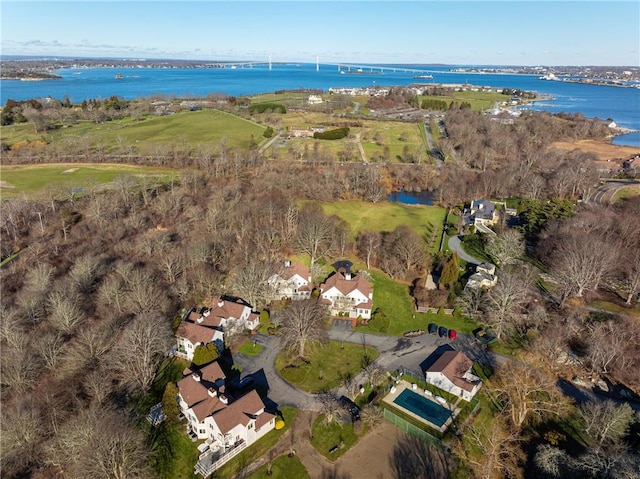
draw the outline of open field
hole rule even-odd
[[[503,102],[509,100],[511,96],[500,94],[502,93],[487,92],[462,91],[460,92],[456,92],[451,96],[419,96],[418,99],[421,103],[424,99],[431,100],[441,100],[449,103],[453,101],[458,103],[467,102],[471,104],[471,108],[475,111],[480,111],[491,108],[492,108],[495,102]]]
[[[26,142],[43,141],[55,143],[66,141],[77,147],[87,146],[91,149],[98,145],[107,152],[115,154],[126,154],[131,153],[150,154],[157,144],[176,145],[219,144],[224,138],[230,148],[237,147],[247,148],[250,144],[252,135],[258,144],[264,139],[262,135],[266,127],[257,123],[220,110],[203,110],[199,111],[186,111],[164,116],[150,116],[139,121],[129,118],[96,124],[90,121],[81,121],[73,125],[36,134],[30,124],[21,124],[2,127],[3,143],[16,146]]]
[[[397,226],[406,225],[410,227],[422,238],[430,227],[435,229],[435,237],[439,238],[441,233],[446,212],[444,208],[434,206],[414,205],[407,205],[389,202],[372,203],[361,201],[340,201],[342,202],[326,203],[322,205],[324,212],[329,215],[337,215],[345,220],[350,226],[354,239],[361,232],[367,230],[382,232],[388,232],[394,230]],[[433,248],[437,249],[437,243]]]
[[[119,175],[133,175],[139,177],[153,177],[159,180],[164,181],[177,177],[177,172],[171,169],[117,164],[69,163],[65,164],[11,165],[0,166],[0,177],[2,181],[0,188],[1,198],[13,197],[26,193],[35,193],[47,187],[58,188],[80,189],[92,186],[103,185],[113,182]]]
[[[598,162],[603,162],[598,166],[605,167],[614,167],[610,164],[605,164],[617,160],[622,160],[630,157],[636,154],[640,154],[640,147],[621,146],[612,144],[606,141],[596,140],[580,140],[572,142],[553,142],[550,147],[567,151],[571,151],[577,149],[595,154]]]

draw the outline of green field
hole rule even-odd
[[[254,122],[220,110],[202,110],[200,111],[186,111],[164,116],[149,116],[139,121],[129,118],[96,124],[90,121],[82,121],[68,127],[50,130],[45,133],[35,133],[29,124],[3,126],[1,130],[3,142],[9,145],[13,145],[43,140],[54,144],[67,142],[74,151],[87,147],[92,151],[98,146],[109,154],[152,154],[159,144],[183,147],[194,147],[198,144],[207,144],[218,145],[224,138],[230,148],[246,148],[250,145],[252,134],[255,141],[259,143],[264,140],[262,135],[266,127]]]
[[[406,225],[410,227],[422,238],[429,229],[435,228],[435,238],[440,238],[446,212],[444,208],[433,206],[410,205],[388,202],[373,203],[361,201],[342,201],[340,202],[326,203],[322,205],[325,214],[338,216],[344,219],[350,226],[354,239],[361,232],[367,230],[382,232],[389,232],[401,225]],[[437,240],[432,251],[436,251],[438,247]]]
[[[5,198],[17,196],[26,193],[32,194],[47,187],[74,190],[111,183],[120,175],[130,175],[142,178],[155,178],[159,181],[167,181],[172,178],[177,178],[177,171],[165,168],[137,166],[118,164],[67,163],[66,164],[26,165],[12,165],[0,166],[0,178],[2,182],[1,197]]]
[[[378,319],[374,319],[366,326],[360,326],[355,329],[364,332],[389,334],[399,336],[406,332],[418,330],[427,330],[428,324],[432,322],[460,332],[471,334],[472,330],[477,326],[474,322],[457,314],[451,315],[415,312],[413,299],[409,293],[409,285],[395,281],[379,270],[371,270],[370,273],[373,279],[374,287],[373,310],[380,309],[384,312],[388,319],[388,325],[382,325]]]
[[[504,95],[500,93],[488,92],[460,91],[462,92],[456,92],[451,96],[419,96],[418,99],[420,103],[425,99],[440,100],[446,101],[448,104],[452,101],[459,103],[466,102],[471,103],[471,108],[475,111],[480,111],[492,108],[495,102],[509,101],[510,97],[509,95]]]

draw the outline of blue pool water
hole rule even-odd
[[[451,415],[451,411],[419,394],[416,393],[406,388],[393,402],[398,405],[412,412],[422,418],[440,427],[444,424]]]

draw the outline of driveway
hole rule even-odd
[[[318,405],[314,395],[305,392],[294,387],[278,375],[275,369],[275,360],[277,355],[280,351],[278,336],[274,336],[261,334],[257,334],[253,338],[257,343],[263,346],[261,353],[255,356],[248,356],[238,353],[234,355],[234,362],[243,368],[243,376],[252,374],[257,384],[259,384],[266,379],[267,385],[269,389],[267,397],[280,406],[283,405],[293,406],[303,410],[318,410]],[[260,376],[260,372],[264,372],[264,377]]]
[[[460,236],[453,236],[449,238],[448,245],[450,250],[457,252],[459,257],[468,263],[478,265],[482,263],[482,261],[478,259],[473,257],[465,252],[462,248],[460,238]]]

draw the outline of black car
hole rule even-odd
[[[438,325],[434,323],[430,323],[428,326],[428,333],[431,335],[436,335],[438,331]]]
[[[339,403],[349,412],[353,421],[360,420],[360,409],[355,403],[345,396],[341,396],[339,399]]]
[[[441,338],[447,338],[448,334],[448,329],[445,327],[441,326],[438,330],[438,333]]]

